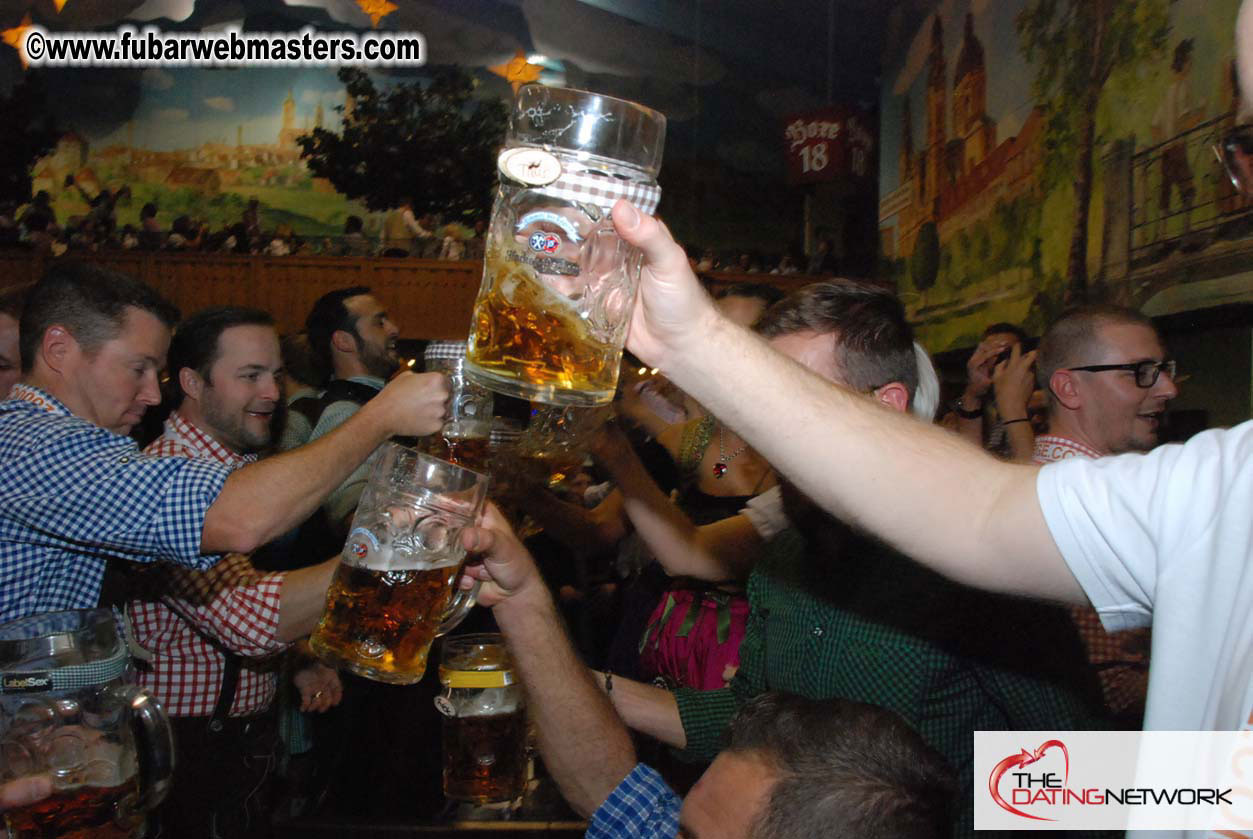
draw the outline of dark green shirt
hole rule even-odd
[[[768,690],[781,690],[813,698],[837,697],[879,705],[899,714],[957,769],[963,805],[958,812],[957,835],[973,835],[973,732],[977,730],[1073,730],[1105,727],[1089,710],[1096,690],[1072,626],[1060,608],[975,591],[946,580],[879,544],[846,532],[836,556],[807,557],[806,544],[796,531],[787,531],[768,543],[750,578],[747,591],[751,608],[738,671],[728,688],[715,691],[678,690],[676,698],[688,745],[684,758],[710,761],[723,746],[726,727],[741,703]]]

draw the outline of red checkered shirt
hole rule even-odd
[[[278,656],[272,655],[288,647],[276,638],[283,574],[263,574],[255,569],[246,555],[230,554],[206,572],[160,564],[143,570],[139,576],[141,593],[127,604],[135,641],[151,655],[150,669],[139,673],[140,684],[153,692],[171,716],[202,717],[212,715],[222,683],[225,659],[203,636],[209,635],[244,659],[230,716],[252,715],[266,710],[273,700],[277,685]],[[174,412],[166,422],[163,434],[145,449],[148,454],[212,460],[237,468],[257,459],[234,453]]]
[[[1116,716],[1142,716],[1146,696],[1149,664],[1150,632],[1148,628],[1108,633],[1094,608],[1074,607],[1070,610],[1089,660],[1099,679],[1107,709]],[[1042,435],[1036,438],[1033,457],[1034,463],[1043,464],[1075,457],[1099,458],[1102,454],[1079,442],[1056,435]]]

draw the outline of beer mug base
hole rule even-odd
[[[466,377],[475,383],[492,391],[524,400],[553,405],[577,407],[595,407],[611,404],[616,391],[612,388],[603,390],[574,390],[563,388],[554,383],[537,383],[498,374],[487,370],[467,359],[464,369]]]
[[[383,669],[365,664],[357,659],[343,656],[328,648],[316,633],[310,637],[310,649],[321,662],[329,667],[350,672],[365,679],[395,685],[412,685],[421,681],[426,671],[425,661],[420,671],[411,666],[402,671]]]

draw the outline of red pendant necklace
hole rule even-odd
[[[714,465],[712,469],[715,479],[720,479],[724,477],[729,467],[729,463],[741,454],[747,449],[747,443],[744,443],[729,455],[725,451],[725,428],[720,423],[719,428],[719,460]]]

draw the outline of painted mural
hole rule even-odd
[[[285,224],[302,236],[339,234],[349,213],[367,216],[361,206],[344,198],[324,179],[312,177],[303,162],[295,139],[315,127],[338,129],[346,97],[333,69],[281,70],[250,70],[247,85],[241,85],[238,71],[153,68],[141,73],[139,101],[130,119],[105,131],[76,127],[61,138],[54,151],[35,166],[33,189],[49,191],[60,219],[83,214],[89,209],[85,196],[129,186],[130,194],[117,208],[118,224],[137,223],[140,208],[150,202],[156,204],[163,229],[176,217],[187,214],[217,229],[239,222],[251,198],[258,199],[262,226],[271,230]]]
[[[1242,269],[1253,249],[1253,209],[1234,192],[1212,150],[1222,131],[1235,123],[1236,86],[1232,32],[1238,0],[945,0],[926,4],[897,29],[906,35],[889,48],[881,103],[880,228],[881,268],[894,279],[932,352],[975,344],[984,325],[998,321],[1018,322],[1037,334],[1067,303],[1109,299],[1159,314],[1253,298],[1253,279]]]

